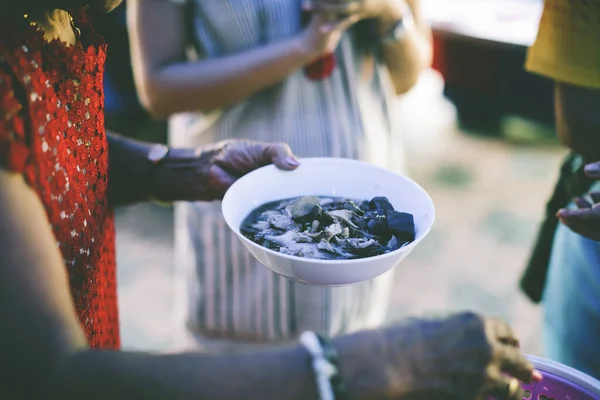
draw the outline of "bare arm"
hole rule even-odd
[[[0,169],[0,283],[0,320],[5,321],[0,334],[0,352],[4,366],[0,379],[0,398],[21,399],[49,398],[72,399],[238,399],[242,398],[259,399],[303,400],[317,398],[307,353],[299,347],[289,347],[254,353],[221,356],[196,354],[160,355],[92,350],[88,348],[70,296],[65,268],[42,206],[37,196],[25,183],[21,176]],[[350,368],[362,359],[351,349],[351,337],[337,342],[337,347],[349,357],[344,363]],[[359,368],[355,370],[363,376],[369,375]],[[354,395],[361,396],[362,391],[352,390]]]
[[[420,0],[405,0],[411,10],[414,18],[414,22],[413,26],[408,26],[404,37],[397,42],[383,45],[384,58],[392,79],[397,94],[402,94],[410,90],[417,82],[422,71],[431,66],[433,55],[432,34],[429,26],[424,17],[420,4]],[[380,20],[380,33],[387,32],[390,28],[401,16],[401,10],[392,7],[392,11]]]
[[[184,8],[164,0],[130,0],[128,4],[128,22],[130,30],[133,65],[138,92],[145,107],[156,117],[165,117],[176,112],[191,111],[206,111],[234,104],[265,88],[277,83],[318,56],[304,45],[300,35],[271,44],[221,58],[206,60],[190,63],[185,61]]]

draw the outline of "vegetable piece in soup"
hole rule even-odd
[[[372,257],[394,251],[415,240],[415,226],[412,214],[396,211],[387,198],[379,197],[364,201],[346,198],[323,196],[307,196],[271,202],[262,205],[253,210],[243,221],[240,230],[245,237],[262,246],[284,254],[300,257],[329,260],[340,260]]]

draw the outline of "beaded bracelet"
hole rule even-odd
[[[338,368],[337,352],[329,341],[313,332],[307,331],[300,336],[300,342],[309,352],[313,356],[312,365],[316,380],[320,400],[341,400],[345,399],[345,389],[340,376]]]

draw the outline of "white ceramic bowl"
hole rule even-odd
[[[342,286],[373,279],[401,263],[405,258],[430,231],[434,222],[435,212],[433,202],[424,189],[412,180],[406,177],[367,163],[348,159],[330,158],[307,158],[301,160],[301,165],[294,171],[282,171],[273,166],[263,167],[241,178],[227,191],[222,203],[222,210],[226,223],[237,235],[248,251],[262,264],[274,272],[293,280],[317,286]],[[283,254],[263,247],[244,237],[240,232],[241,223],[252,210],[265,203],[278,200],[308,195],[329,196],[340,196],[357,199],[370,199],[377,196],[386,196],[396,210],[413,214],[415,220],[416,238],[414,242],[398,250],[370,258],[350,260],[322,260],[302,258]]]

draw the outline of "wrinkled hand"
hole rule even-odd
[[[501,321],[490,319],[471,313],[460,313],[446,318],[412,319],[384,330],[370,332],[371,340],[367,337],[363,341],[373,340],[364,359],[373,359],[369,368],[377,368],[384,373],[386,377],[375,379],[388,388],[386,393],[378,393],[379,398],[403,399],[408,398],[450,398],[464,400],[483,400],[491,396],[499,400],[522,400],[524,396],[518,380],[529,383],[533,380],[541,380],[541,376],[527,359],[519,350],[519,341],[509,326]]]
[[[574,199],[577,209],[562,209],[558,211],[557,216],[561,222],[575,232],[592,240],[600,241],[600,192],[591,192],[589,195],[591,202],[581,197]],[[585,171],[588,176],[593,179],[600,180],[600,162],[589,164],[585,167]]]
[[[195,149],[172,149],[167,159],[162,162],[156,173],[152,192],[155,199],[163,201],[211,201],[221,199],[229,187],[238,179],[244,175],[260,167],[272,164],[283,170],[293,170],[300,164],[287,144],[281,143],[268,143],[249,141],[240,141],[230,140]]]

